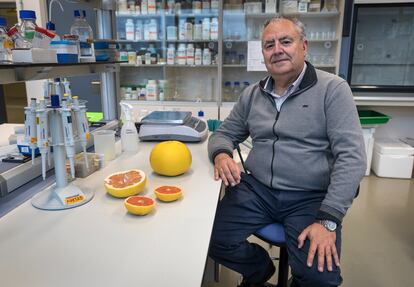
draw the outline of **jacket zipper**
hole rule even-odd
[[[275,157],[275,151],[276,143],[279,139],[276,133],[275,132],[275,126],[278,120],[280,113],[280,111],[277,111],[277,109],[275,106],[277,112],[274,124],[273,123],[272,131],[275,137],[275,139],[273,142],[272,156],[271,165],[271,172],[270,187],[273,188],[274,168],[273,165]]]

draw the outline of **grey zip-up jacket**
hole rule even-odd
[[[214,161],[215,156],[222,152],[232,155],[235,147],[249,136],[252,138],[253,147],[246,160],[246,167],[253,176],[268,187],[283,190],[292,190],[327,191],[317,216],[318,219],[329,219],[340,223],[352,202],[366,169],[366,157],[362,131],[351,91],[346,81],[332,74],[314,68],[311,64],[307,62],[307,68],[297,91],[288,97],[278,113],[273,97],[264,87],[268,77],[244,90],[230,114],[219,128],[209,138],[208,148],[210,159]]]

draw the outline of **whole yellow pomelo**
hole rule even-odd
[[[192,158],[191,153],[187,146],[183,143],[178,141],[164,141],[154,146],[151,152],[150,157],[150,163],[152,168],[156,173],[167,176],[176,176],[185,173],[190,167],[192,162]]]

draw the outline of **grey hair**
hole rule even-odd
[[[305,26],[301,21],[296,18],[292,17],[280,16],[276,16],[266,21],[263,26],[263,31],[269,24],[278,22],[282,20],[286,20],[289,21],[294,24],[295,27],[297,31],[300,35],[302,40],[304,40],[306,39],[306,35]]]

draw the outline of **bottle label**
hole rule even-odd
[[[35,31],[26,31],[25,33],[24,31],[23,37],[27,40],[33,40],[35,33]]]

